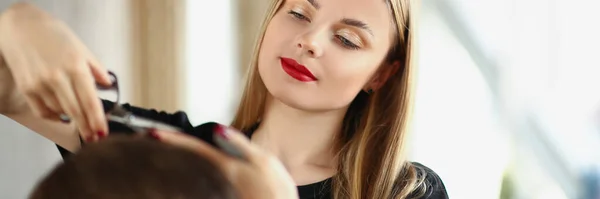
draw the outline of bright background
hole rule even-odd
[[[594,19],[600,19],[599,1],[586,0],[425,0],[422,4],[419,34],[419,74],[414,137],[411,143],[411,159],[423,163],[436,171],[443,179],[451,198],[462,199],[510,198],[515,199],[600,199],[600,92],[600,60],[600,24]],[[196,125],[206,121],[230,122],[239,95],[242,71],[247,61],[266,0],[224,0],[216,1],[194,0],[178,0],[186,5],[179,12],[185,13],[181,37],[186,39],[182,48],[181,65],[169,66],[184,69],[183,75],[175,77],[187,85],[180,88],[180,95],[170,96],[182,102],[178,107],[187,112]],[[132,37],[130,23],[131,1],[113,0],[31,0],[68,23],[105,65],[121,77],[125,101],[136,102],[137,78],[133,68]],[[61,159],[52,143],[0,115],[0,198],[24,198],[36,181]],[[16,0],[0,0],[0,8],[4,9]]]

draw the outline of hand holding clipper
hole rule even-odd
[[[234,186],[238,193],[237,194],[240,198],[249,199],[259,198],[264,199],[298,199],[298,193],[295,183],[281,162],[273,155],[252,144],[246,136],[236,130],[214,123],[209,123],[209,125],[204,124],[200,126],[207,126],[216,125],[212,134],[216,148],[210,144],[191,135],[175,132],[156,131],[151,134],[153,137],[163,142],[187,148],[193,151],[215,163],[226,175],[228,179]]]
[[[120,123],[126,125],[137,133],[145,134],[146,133],[153,129],[168,131],[174,131],[178,132],[182,130],[181,129],[161,122],[137,116],[131,112],[126,110],[121,106],[120,101],[120,96],[118,80],[117,76],[113,72],[109,71],[109,75],[112,79],[112,83],[109,87],[97,85],[98,90],[114,91],[117,96],[113,106],[106,114],[109,121]]]

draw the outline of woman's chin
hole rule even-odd
[[[273,102],[282,104],[290,108],[306,112],[327,112],[341,109],[347,106],[343,104],[337,104],[318,99],[318,98],[313,95],[299,95],[296,93],[286,93],[291,90],[286,90],[287,92],[272,93],[271,96],[273,98]]]

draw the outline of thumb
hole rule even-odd
[[[112,85],[112,81],[108,73],[108,71],[97,62],[92,60],[93,61],[89,61],[88,64],[89,65],[93,76],[96,82],[102,86],[108,86]]]
[[[215,137],[214,135],[215,142],[223,151],[235,157],[252,161],[254,159],[259,155],[259,148],[251,144],[248,138],[237,130],[220,125],[215,129]]]

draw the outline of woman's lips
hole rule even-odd
[[[303,82],[307,82],[316,81],[317,79],[306,67],[298,63],[296,60],[289,58],[282,57],[281,60],[281,65],[284,71],[293,78]]]

